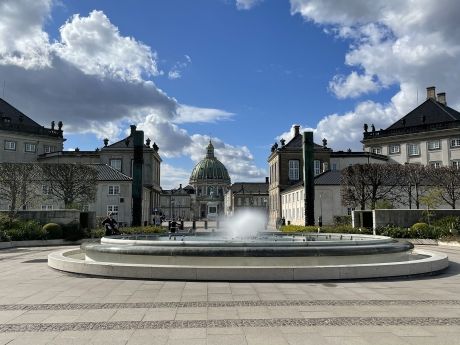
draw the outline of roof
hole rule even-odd
[[[284,146],[279,149],[288,148],[302,148],[303,142],[303,138],[302,134],[299,134],[295,136]],[[314,144],[314,148],[317,149],[329,149],[315,143]]]
[[[384,130],[370,131],[364,133],[364,140],[369,139],[414,133],[418,133],[451,128],[456,128],[460,127],[460,112],[450,107],[431,98],[429,98],[403,117]]]
[[[390,130],[400,128],[422,125],[423,124],[432,124],[439,123],[456,121],[460,121],[460,113],[454,109],[447,106],[433,99],[429,98],[402,118],[387,128],[386,130]]]
[[[230,188],[229,188],[233,193],[250,194],[268,194],[268,184],[266,183],[252,182],[237,182],[233,184],[232,184]]]
[[[97,180],[100,181],[132,181],[132,178],[126,175],[106,164],[100,163],[97,163],[93,164],[85,164],[97,170]]]
[[[314,181],[315,186],[318,185],[341,185],[342,173],[341,171],[329,170],[315,176]],[[299,181],[299,182],[286,188],[282,191],[282,193],[297,189],[305,185],[303,181]]]
[[[208,180],[220,180],[230,185],[230,177],[226,168],[223,163],[218,160],[214,155],[214,147],[210,141],[207,147],[207,152],[205,158],[198,162],[194,168],[190,177],[189,183],[193,184],[199,181]]]
[[[380,154],[372,153],[373,152],[359,151],[355,152],[351,151],[335,151],[331,153],[331,158],[337,158],[358,157],[368,157],[376,159],[383,160],[387,161],[389,159],[388,156]]]
[[[42,126],[23,113],[13,106],[4,100],[0,98],[0,129],[5,130],[9,130],[19,132],[23,132],[49,136],[58,137],[62,138],[62,130],[56,129],[46,128]]]
[[[315,185],[339,185],[341,184],[342,176],[342,172],[340,171],[333,170],[329,170],[317,176],[316,176],[314,181]]]

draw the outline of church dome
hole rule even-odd
[[[223,163],[218,160],[214,155],[214,147],[210,141],[207,147],[207,152],[206,157],[196,164],[192,172],[190,179],[191,185],[200,181],[209,180],[225,182],[230,184],[230,178],[227,170]]]

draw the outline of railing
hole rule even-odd
[[[460,127],[460,121],[453,121],[451,122],[445,122],[430,124],[425,124],[414,126],[398,128],[387,130],[383,130],[367,132],[364,132],[363,135],[364,140],[382,137],[386,137],[396,135],[402,135],[422,132],[426,132],[447,129]]]
[[[52,129],[48,128],[29,125],[13,123],[0,122],[0,130],[14,131],[19,132],[34,134],[49,136],[53,137],[62,138],[63,136],[63,131],[58,129]]]

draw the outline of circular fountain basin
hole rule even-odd
[[[85,244],[78,250],[67,250],[50,254],[48,260],[50,267],[70,272],[113,277],[155,279],[210,280],[298,280],[343,279],[400,276],[437,272],[448,266],[447,255],[418,250],[413,250],[413,245],[408,242],[400,242],[384,236],[337,234],[295,234],[291,235],[264,232],[255,237],[244,239],[219,237],[215,234],[200,236],[175,235],[167,236],[140,235],[103,237],[100,244]]]

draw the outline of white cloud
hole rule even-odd
[[[181,73],[180,71],[176,69],[177,70],[170,70],[168,73],[168,78],[171,79],[177,79],[181,78]]]
[[[190,176],[191,172],[181,168],[175,167],[171,165],[166,163],[161,163],[161,175],[160,179],[162,188],[165,189],[169,189],[178,188],[181,183],[185,187],[188,183]]]
[[[156,54],[147,46],[130,37],[121,36],[117,27],[113,25],[103,12],[94,10],[86,17],[81,17],[77,14],[70,18],[60,29],[61,40],[52,46],[59,57],[73,64],[85,73],[104,77],[117,78],[130,81],[143,81],[143,75],[159,75],[156,60]]]
[[[175,124],[176,123],[201,122],[205,122],[207,123],[225,120],[228,120],[236,114],[229,112],[223,110],[210,108],[203,108],[185,105],[180,105],[177,110],[178,117],[174,119]]]
[[[264,0],[236,0],[236,6],[238,10],[248,10],[252,8],[263,1]]]
[[[373,123],[377,130],[381,128],[386,128],[399,118],[398,112],[392,103],[383,105],[370,101],[366,101],[358,104],[353,110],[341,115],[337,114],[331,114],[326,116],[318,122],[315,128],[306,125],[301,127],[299,131],[313,131],[315,143],[322,145],[322,139],[325,138],[328,142],[328,146],[335,150],[345,150],[350,148],[356,151],[362,150],[362,145],[360,142],[363,136],[363,126],[365,122],[370,127]],[[278,140],[282,138],[287,142],[293,138],[294,130],[292,126],[290,131],[285,132],[279,135],[276,139]]]
[[[180,61],[176,62],[168,73],[168,78],[174,80],[174,79],[178,79],[182,77],[182,72],[192,61],[190,56],[188,55],[184,55],[184,61]]]
[[[245,146],[236,146],[228,144],[217,138],[212,138],[212,142],[215,149],[215,155],[226,167],[233,182],[244,181],[264,181],[264,177],[266,176],[266,171],[256,166],[254,162],[254,158],[249,149]],[[188,155],[193,161],[197,162],[206,156],[206,148],[209,142],[209,137],[199,134],[195,134],[190,137],[192,142],[190,146],[184,148],[184,153]]]
[[[448,93],[450,102],[456,106],[460,105],[460,61],[460,32],[458,28],[458,18],[460,14],[460,6],[456,0],[446,0],[438,2],[427,0],[410,1],[412,0],[397,1],[375,0],[376,1],[352,0],[339,2],[330,0],[291,0],[291,12],[300,14],[307,20],[324,26],[327,32],[335,33],[340,37],[351,40],[350,48],[345,57],[345,64],[358,68],[364,72],[360,76],[354,72],[344,79],[332,80],[332,86],[338,85],[337,97],[354,97],[361,92],[359,88],[377,90],[376,81],[383,87],[396,84],[400,86],[400,93],[393,98],[394,106],[398,111],[407,111],[406,104],[413,104],[419,89],[421,99],[426,86],[436,85]],[[361,81],[356,86],[357,91],[352,93],[351,80]],[[374,84],[369,82],[370,75]]]
[[[330,89],[339,98],[355,97],[393,85],[399,86],[399,90],[391,99],[389,103],[383,104],[367,101],[357,104],[354,109],[343,114],[329,114],[317,123],[315,130],[315,140],[319,143],[324,136],[335,150],[349,148],[360,150],[364,123],[374,124],[376,129],[385,128],[425,100],[425,87],[434,85],[447,92],[449,105],[458,109],[460,104],[460,37],[458,26],[460,7],[457,1],[447,0],[437,2],[426,0],[411,1],[363,0],[336,1],[330,0],[291,0],[291,12],[322,26],[325,31],[350,42],[349,50],[345,57],[345,65],[362,72],[353,71],[347,76],[334,76],[329,85]]]
[[[43,23],[48,18],[52,2],[52,0],[38,0],[34,1],[22,0],[5,0],[0,2],[0,65],[13,65],[28,69],[39,69],[49,66],[51,62],[49,52],[50,46],[47,33],[42,30]]]
[[[329,84],[329,89],[340,99],[348,98],[349,97],[354,98],[366,93],[378,91],[379,87],[378,83],[374,80],[372,76],[364,74],[365,75],[360,75],[354,71],[346,77],[339,75],[334,76],[333,80]]]

